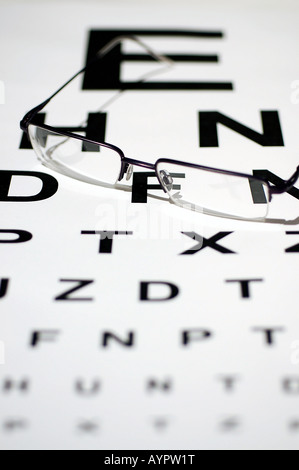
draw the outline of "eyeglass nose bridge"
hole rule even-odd
[[[126,179],[128,182],[131,178],[133,174],[134,168],[132,164],[129,164],[127,169],[126,172]]]
[[[133,172],[133,166],[130,164],[126,162],[122,162],[122,165],[120,173],[118,180],[119,181],[121,181],[124,177],[126,174],[126,178],[127,182],[131,177]]]
[[[159,173],[161,183],[163,188],[167,191],[171,191],[173,188],[173,178],[169,172],[165,170],[160,170]]]
[[[120,182],[123,178],[126,173],[126,176],[128,181],[131,177],[133,173],[134,168],[135,164],[138,167],[145,168],[153,171],[156,172],[156,169],[154,164],[126,157],[122,162],[122,166],[119,178]]]

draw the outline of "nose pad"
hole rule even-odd
[[[167,191],[171,191],[173,188],[173,179],[171,175],[168,171],[164,170],[162,170],[161,169],[160,174],[161,181],[165,189],[167,189]]]
[[[127,169],[126,174],[126,179],[128,182],[131,178],[133,174],[133,165],[130,164]]]

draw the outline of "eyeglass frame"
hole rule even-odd
[[[229,176],[238,177],[259,182],[267,186],[269,197],[269,204],[274,194],[282,194],[292,189],[299,178],[299,165],[295,172],[288,180],[283,180],[279,185],[270,185],[267,179],[258,175],[254,175],[211,167],[201,165],[168,158],[160,158],[155,163],[151,163],[126,157],[123,151],[118,147],[109,143],[92,140],[78,134],[66,131],[62,131],[58,128],[44,124],[36,124],[32,122],[35,116],[61,91],[76,78],[97,61],[101,59],[114,47],[125,39],[133,40],[146,49],[149,54],[159,61],[164,62],[169,65],[172,65],[173,61],[167,57],[156,53],[145,44],[144,44],[137,36],[120,36],[109,42],[89,61],[85,67],[81,69],[48,98],[25,114],[20,123],[21,130],[26,133],[30,142],[29,129],[29,125],[33,124],[40,128],[69,138],[73,138],[87,143],[101,146],[117,152],[121,160],[121,168],[118,181],[122,180],[130,165],[133,165],[154,171],[163,191],[167,192],[157,168],[160,163],[166,163],[225,175]],[[125,91],[125,85],[120,91]]]

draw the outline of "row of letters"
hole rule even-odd
[[[105,382],[99,378],[87,379],[80,378],[75,380],[71,388],[72,388],[75,394],[83,398],[91,398],[96,397],[105,392]],[[14,395],[30,396],[31,392],[34,392],[34,384],[30,379],[26,378],[16,380],[11,378],[4,378],[0,383],[0,392],[2,396],[6,397]],[[154,377],[150,377],[144,381],[144,391],[150,395],[154,396],[160,393],[165,394],[175,393],[177,389],[175,379],[168,377],[160,378]],[[243,376],[228,374],[216,376],[214,380],[215,384],[218,384],[220,390],[228,394],[240,393],[240,386],[243,381]],[[299,395],[299,375],[282,378],[277,384],[285,394],[292,395]],[[200,379],[197,385],[201,386]],[[205,378],[205,384],[208,384]]]
[[[215,430],[221,433],[236,433],[246,430],[244,419],[238,415],[229,415],[225,412],[226,417],[214,422]],[[0,421],[0,430],[7,435],[23,432],[30,431],[31,423],[34,430],[34,420],[32,420],[32,424],[26,417],[11,417]],[[102,420],[99,418],[92,418],[88,417],[84,418],[75,418],[76,422],[74,426],[74,431],[80,434],[92,436],[104,432]],[[144,423],[153,428],[157,432],[167,431],[168,429],[173,427],[175,423],[179,421],[176,417],[177,416],[161,415],[156,414],[156,416],[149,416]],[[285,424],[287,430],[292,433],[299,433],[299,419],[295,413],[293,418],[286,417]],[[200,445],[200,436],[198,436],[198,445]],[[37,430],[38,434],[42,436],[41,431]],[[194,426],[191,427],[194,433]],[[187,416],[185,412],[183,416]]]
[[[205,237],[193,231],[189,232],[182,231],[181,234],[195,241],[197,243],[184,251],[179,253],[179,255],[193,255],[207,248],[212,249],[222,254],[239,254],[219,243],[219,241],[233,233],[232,231],[224,231],[218,232],[208,238]],[[114,236],[132,236],[135,234],[131,231],[123,230],[82,230],[80,235],[93,235],[99,237],[99,242],[98,253],[103,254],[112,254],[113,250]],[[25,230],[15,229],[0,229],[0,244],[16,244],[25,243],[31,241],[33,237],[32,233]],[[299,253],[299,243],[290,246],[286,246],[284,250],[285,253]],[[295,235],[299,236],[299,231],[285,231],[286,236]]]
[[[59,186],[58,181],[51,175],[43,172],[8,170],[0,170],[0,202],[18,203],[23,202],[39,202],[51,198],[57,193]],[[148,190],[163,191],[160,184],[153,185],[149,182],[151,178],[156,178],[156,173],[152,171],[145,171],[141,172],[135,171],[133,174],[133,180],[131,188],[131,203],[143,204],[148,202]],[[39,181],[42,186],[39,192],[31,195],[11,195],[10,191],[15,179],[22,177],[25,188],[32,178]],[[262,178],[272,184],[278,186],[284,183],[284,180],[275,174],[268,170],[255,170],[252,172],[254,176]],[[260,204],[262,187],[255,187],[253,191],[251,184],[250,187],[252,198],[252,204]],[[299,200],[299,188],[293,187],[286,192],[292,197]]]
[[[139,285],[139,291],[138,300],[149,302],[163,302],[174,299],[180,295],[181,289],[176,284],[165,281],[141,281]],[[92,295],[83,295],[81,291],[88,286],[95,284],[95,281],[88,279],[69,278],[67,279],[60,279],[60,283],[67,283],[72,285],[70,287],[54,297],[54,301],[73,302],[92,302],[96,300]],[[224,283],[229,284],[234,284],[238,286],[239,297],[243,299],[250,299],[252,296],[252,286],[256,283],[262,283],[266,280],[262,278],[254,278],[244,279],[228,279],[224,280]],[[11,280],[8,278],[0,278],[0,299],[3,299],[8,296],[10,287]],[[160,291],[159,294],[155,291],[157,286]],[[161,286],[163,290],[163,294],[161,294]]]
[[[140,339],[136,331],[130,330],[123,334],[116,333],[111,331],[101,331],[99,344],[100,348],[107,349],[113,349],[116,347],[121,347],[128,350],[137,347]],[[189,349],[193,351],[196,345],[205,343],[212,340],[219,334],[210,329],[198,327],[196,328],[190,328],[180,331],[177,338],[178,345],[185,349]],[[41,329],[30,332],[28,344],[31,349],[37,350],[42,347],[46,343],[58,343],[62,341],[64,335],[63,331],[56,329]],[[288,331],[284,326],[273,326],[265,327],[255,326],[249,330],[252,335],[260,335],[260,345],[273,348],[279,344],[279,338]],[[299,363],[299,353],[298,342],[296,341],[290,345],[295,348],[291,355],[293,364]]]
[[[199,127],[199,143],[200,147],[209,148],[215,148],[219,147],[218,125],[221,125],[235,132],[257,144],[264,147],[283,147],[284,143],[278,111],[264,111],[260,112],[261,119],[264,132],[259,133],[226,115],[220,112],[202,111],[198,113]],[[105,142],[105,136],[107,117],[107,113],[88,113],[86,126],[74,126],[54,127],[60,132],[84,133],[87,139],[93,140],[97,142]],[[20,149],[31,149],[32,147],[25,133],[23,133],[20,144]],[[46,113],[40,113],[33,119],[36,125],[45,125]],[[81,151],[86,151],[83,146]]]

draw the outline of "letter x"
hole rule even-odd
[[[180,232],[183,234],[198,242],[194,247],[180,254],[183,255],[192,255],[198,252],[207,247],[209,247],[223,254],[235,254],[235,252],[230,250],[223,246],[216,243],[220,240],[234,232],[219,232],[208,239],[205,238],[198,234],[194,232]]]

